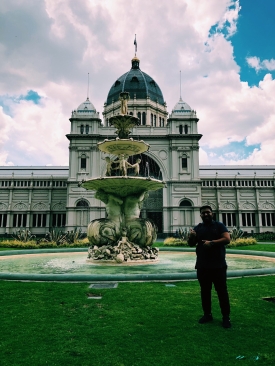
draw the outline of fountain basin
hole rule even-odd
[[[144,192],[157,190],[166,186],[165,182],[148,177],[149,178],[140,177],[124,176],[118,176],[116,177],[105,177],[93,178],[85,180],[81,185],[84,188],[88,190],[96,190],[94,191],[102,190],[109,194],[116,194],[116,195],[124,198],[128,196],[135,195],[140,195]]]
[[[149,149],[149,145],[147,144],[143,141],[139,141],[131,139],[114,139],[110,140],[106,140],[98,143],[98,148],[102,151],[106,153],[116,155],[125,154],[129,156],[133,155],[140,154],[147,151]]]
[[[32,250],[6,251],[0,253],[0,279],[11,280],[48,281],[86,282],[115,281],[177,281],[195,279],[197,274],[194,269],[195,261],[195,253],[193,248],[160,248],[160,252],[159,261],[147,264],[141,263],[125,263],[125,265],[112,265],[96,263],[87,263],[87,248],[82,249],[50,249]],[[228,273],[228,277],[248,276],[270,274],[275,274],[275,253],[250,251],[227,250]]]

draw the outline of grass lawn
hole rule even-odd
[[[202,325],[198,324],[198,318],[202,315],[200,301],[199,286],[197,281],[177,282],[175,287],[166,287],[164,283],[120,283],[116,289],[97,290],[88,288],[88,283],[42,283],[0,281],[0,305],[2,310],[0,340],[0,366],[40,365],[139,366],[221,365],[225,366],[240,365],[275,365],[274,343],[275,313],[275,304],[261,299],[275,296],[275,276],[228,279],[228,284],[232,308],[232,329],[221,328],[221,318],[215,293],[213,297],[213,308],[214,322]],[[102,299],[87,299],[87,293],[102,294]],[[239,356],[246,356],[240,360],[235,358]]]
[[[262,244],[258,244],[246,246],[235,247],[231,249],[249,250],[265,251],[274,252],[275,250],[275,243],[269,244],[265,244],[266,243]]]

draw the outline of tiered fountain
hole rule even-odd
[[[149,145],[142,141],[133,140],[129,135],[133,127],[140,124],[139,119],[127,113],[128,111],[127,103],[129,98],[129,92],[124,92],[120,94],[121,107],[121,113],[110,118],[109,123],[117,129],[115,132],[119,137],[98,143],[98,148],[104,153],[109,154],[106,158],[106,170],[104,176],[87,180],[83,180],[80,186],[88,190],[96,190],[95,197],[105,203],[106,206],[107,218],[94,220],[89,224],[87,233],[91,246],[88,252],[88,261],[109,261],[117,263],[137,262],[144,261],[156,261],[158,257],[158,249],[152,247],[157,235],[157,229],[155,224],[151,220],[140,218],[140,212],[143,202],[148,195],[148,191],[157,190],[165,187],[165,182],[149,177],[149,170],[146,177],[139,176],[141,159],[136,158],[133,164],[128,163],[128,157],[144,153],[149,149]],[[134,176],[127,176],[127,170],[131,170]]]

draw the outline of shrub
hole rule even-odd
[[[182,240],[182,239],[170,237],[169,237],[165,239],[163,244],[165,245],[163,246],[188,246],[187,241]]]
[[[54,248],[60,248],[58,247],[69,248],[88,247],[90,244],[87,238],[83,239],[85,240],[80,240],[75,243],[70,244],[66,243],[58,244],[54,242],[46,241],[41,241],[38,243],[34,240],[26,242],[22,242],[17,240],[4,240],[0,242],[0,247],[7,248],[29,249],[33,249]]]
[[[230,235],[231,239],[233,242],[242,237],[244,233],[243,232],[241,229],[237,229],[236,227],[232,227],[234,228],[230,231]]]
[[[263,232],[265,233],[260,233],[254,234],[254,236],[257,240],[258,241],[275,241],[275,233],[273,232]]]
[[[51,229],[50,231],[46,233],[45,238],[38,240],[37,243],[42,245],[42,243],[49,242],[53,242],[57,244],[58,245],[65,244],[67,241],[66,236],[67,238],[68,233],[69,232],[65,233],[61,230],[57,229]]]
[[[12,237],[17,241],[22,242],[26,242],[24,243],[31,241],[36,236],[31,234],[30,230],[26,229],[20,229],[13,233]]]
[[[230,242],[227,247],[230,248],[232,248],[240,246],[244,246],[253,245],[257,244],[257,240],[255,238],[249,237],[247,238],[239,238],[235,240]]]
[[[76,243],[82,238],[84,234],[83,234],[81,229],[75,228],[74,230],[68,231],[66,237],[66,241],[70,244]]]

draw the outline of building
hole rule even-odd
[[[166,182],[168,188],[150,193],[143,206],[140,216],[153,219],[157,225],[161,235],[170,235],[180,228],[193,226],[200,221],[199,207],[204,204],[209,204],[214,210],[216,219],[222,221],[230,228],[236,226],[248,232],[274,231],[275,219],[274,211],[275,203],[275,166],[199,166],[199,141],[201,136],[198,132],[198,118],[196,113],[181,97],[169,115],[162,92],[155,80],[140,69],[140,60],[135,56],[130,70],[116,80],[110,89],[104,107],[102,120],[89,98],[73,111],[70,119],[71,129],[67,137],[69,141],[69,167],[0,167],[0,234],[10,234],[20,227],[28,228],[35,234],[43,234],[52,227],[56,227],[71,230],[77,227],[85,231],[89,222],[94,219],[106,217],[105,208],[102,202],[94,198],[94,192],[79,187],[78,182],[88,178],[103,176],[106,168],[105,155],[97,147],[97,143],[114,136],[115,129],[109,125],[109,118],[120,111],[119,93],[123,91],[129,92],[128,112],[140,119],[141,124],[133,129],[131,137],[142,140],[150,145],[150,150],[141,156],[141,175],[148,175]]]

